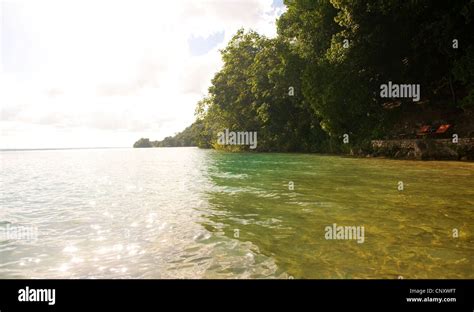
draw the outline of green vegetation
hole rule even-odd
[[[216,144],[217,133],[226,129],[258,132],[258,151],[345,152],[356,150],[363,152],[368,149],[370,140],[392,138],[400,135],[413,134],[420,125],[438,120],[453,124],[459,136],[473,136],[474,83],[474,27],[473,22],[474,2],[467,0],[451,2],[385,0],[371,0],[367,1],[345,0],[318,1],[312,0],[285,1],[288,10],[277,21],[278,37],[270,39],[251,31],[239,30],[222,52],[223,68],[214,76],[208,95],[198,103],[196,111],[197,122],[174,138],[167,138],[155,146],[178,146],[197,145],[201,147],[226,148]],[[380,85],[390,81],[403,84],[421,84],[421,101],[413,102],[411,98],[393,99],[380,97]],[[342,144],[345,133],[350,137],[350,144]],[[233,146],[232,150],[249,150],[246,146]]]
[[[202,121],[195,121],[192,125],[188,127],[184,130],[173,137],[167,137],[161,141],[154,142],[154,146],[159,147],[180,147],[193,146],[197,146],[197,136],[201,133],[202,129]]]
[[[136,148],[148,148],[153,147],[153,145],[148,138],[141,138],[141,139],[134,143],[133,147]]]
[[[198,120],[181,132],[172,137],[170,136],[165,138],[161,141],[151,141],[147,138],[142,138],[135,143],[133,147],[136,148],[159,147],[181,147],[198,146],[198,137],[201,135],[203,126],[201,121]]]

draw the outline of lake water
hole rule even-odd
[[[474,278],[474,163],[452,162],[422,162],[376,159],[362,159],[302,154],[227,153],[193,148],[157,148],[153,149],[112,149],[17,151],[0,152],[0,231],[0,278],[389,278]],[[364,242],[325,239],[326,226],[364,226]],[[37,235],[19,235],[26,230]],[[399,181],[403,182],[403,190],[399,190]]]

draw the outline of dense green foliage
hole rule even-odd
[[[148,148],[153,147],[153,145],[148,138],[142,138],[135,142],[133,146],[135,148]]]
[[[156,147],[176,147],[197,146],[197,137],[202,131],[202,125],[201,121],[197,121],[191,125],[181,132],[172,137],[167,137],[160,141],[155,142],[154,145]]]
[[[151,141],[147,138],[142,138],[136,142],[133,147],[137,148],[152,147],[180,147],[197,146],[198,142],[198,138],[203,131],[203,127],[202,122],[198,120],[181,132],[174,136],[170,136],[165,138],[161,141]]]
[[[285,1],[288,10],[278,19],[278,36],[271,40],[251,31],[239,30],[221,54],[225,65],[214,77],[207,97],[198,104],[197,117],[203,124],[203,131],[198,139],[199,145],[224,148],[216,144],[217,133],[226,129],[258,132],[258,151],[319,151],[328,152],[347,151],[349,147],[364,147],[370,139],[389,136],[394,123],[405,115],[437,110],[441,112],[454,109],[459,114],[465,114],[472,106],[474,94],[474,48],[473,1],[442,2],[424,1],[378,0],[365,1],[347,0],[317,1],[311,0]],[[396,109],[383,108],[395,100],[379,98],[380,85],[389,82],[421,85],[421,105],[409,99],[396,99]],[[345,133],[349,135],[351,145],[344,146],[342,138]],[[459,48],[453,48],[454,38],[459,42]],[[294,88],[294,96],[289,95],[289,87]]]
[[[414,133],[416,128],[437,118],[455,125],[460,136],[472,135],[472,111],[474,107],[474,33],[473,16],[474,2],[469,0],[447,1],[416,0],[412,1],[392,0],[334,0],[328,1],[306,0],[286,0],[287,11],[277,20],[278,37],[270,39],[251,31],[239,30],[221,53],[224,65],[214,77],[208,95],[198,103],[196,111],[197,123],[178,135],[153,144],[155,146],[185,146],[192,145],[234,150],[248,150],[248,146],[225,146],[217,144],[218,134],[226,129],[233,131],[258,131],[258,151],[347,152],[351,150],[362,150],[369,145],[370,140],[397,136],[402,131]],[[411,98],[380,98],[380,85],[389,82],[403,84],[421,84],[421,97],[419,102],[413,102]],[[343,137],[350,138],[349,144],[344,144]]]

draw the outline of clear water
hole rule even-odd
[[[157,148],[153,149],[107,149],[85,150],[17,151],[0,152],[0,228],[25,226],[37,230],[37,239],[0,236],[0,278],[383,278],[474,278],[474,163],[448,162],[422,162],[374,159],[361,159],[301,154],[268,154],[228,153],[192,148]],[[365,226],[365,241],[360,244],[353,240],[325,240],[325,227],[334,224],[345,226]],[[404,191],[398,191],[398,181],[403,181]],[[289,190],[289,181],[294,182],[294,190]]]

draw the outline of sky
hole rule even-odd
[[[276,35],[275,20],[285,10],[281,0],[114,0],[59,0],[25,1],[0,0],[0,149],[35,148],[112,147],[130,147],[138,138],[162,139],[183,130],[193,122],[196,103],[205,96],[213,76],[222,66],[219,50],[223,48],[239,28],[252,29],[271,38]]]

